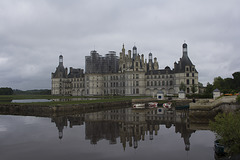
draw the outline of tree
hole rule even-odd
[[[235,89],[237,89],[239,92],[240,88],[240,72],[236,72],[232,74],[233,78],[234,85]]]
[[[216,88],[219,89],[221,91],[222,91],[224,84],[224,80],[219,76],[215,78],[214,79],[213,86],[215,90]]]
[[[179,87],[180,92],[181,91],[185,91],[186,90],[186,86],[182,81]]]
[[[13,92],[12,88],[0,88],[0,95],[12,95],[13,93]]]
[[[222,87],[222,90],[220,90],[224,93],[229,93],[234,92],[235,88],[234,86],[234,82],[232,78],[226,78],[222,81],[225,81],[222,83],[224,83]]]
[[[195,93],[197,90],[197,88],[195,84],[193,84],[191,88],[192,93]]]
[[[206,87],[205,94],[212,94],[213,90],[213,85],[208,82]]]
[[[240,153],[240,113],[219,113],[215,118],[215,122],[210,121],[210,126],[211,130],[217,133],[218,137],[219,139],[220,137],[220,143],[224,145],[224,147],[229,148],[230,154],[239,153]]]

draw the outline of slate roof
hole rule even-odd
[[[55,73],[52,73],[52,78],[67,78],[67,75],[66,70],[63,65],[59,65],[56,69]]]
[[[153,75],[164,74],[168,74],[166,73],[170,74],[174,74],[174,71],[170,69],[171,68],[167,66],[167,67],[164,68],[166,69],[155,70],[151,70],[146,72],[145,75]]]
[[[175,73],[181,73],[185,72],[185,67],[187,66],[191,66],[189,67],[194,66],[187,54],[183,54],[182,58],[180,58],[180,62],[179,60],[177,64],[176,61],[174,65],[175,65],[174,69]],[[195,71],[197,72],[196,68]],[[191,72],[191,67],[190,70]]]

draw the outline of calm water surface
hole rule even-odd
[[[144,160],[148,159],[185,160],[189,159],[200,160],[209,160],[214,159],[213,141],[215,140],[215,136],[213,132],[206,130],[199,130],[195,127],[191,128],[188,117],[183,113],[178,113],[168,114],[162,111],[154,110],[148,110],[141,111],[129,109],[112,110],[101,112],[97,112],[65,116],[53,116],[48,118],[24,116],[0,115],[0,160],[15,160],[19,159],[26,160],[67,160],[65,159],[73,160],[78,159],[90,160],[94,159],[101,160],[110,160],[114,159],[125,160],[133,159]]]

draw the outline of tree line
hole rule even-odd
[[[205,92],[207,94],[212,94],[213,90],[218,89],[222,92],[220,93],[224,93],[224,94],[228,93],[235,94],[233,93],[238,93],[240,90],[240,72],[236,72],[232,74],[233,78],[224,78],[223,80],[223,78],[219,76],[215,78],[214,79],[214,80],[213,84],[207,83],[207,84]]]
[[[51,95],[51,90],[47,89],[33,90],[28,90],[24,91],[16,89],[17,90],[13,90],[12,88],[5,87],[1,87],[3,88],[0,88],[0,95]]]
[[[28,90],[24,91],[20,90],[13,90],[15,96],[16,95],[51,95],[51,90],[47,89],[42,89],[38,90]]]
[[[12,95],[13,93],[13,92],[12,88],[6,88],[8,87],[4,88],[0,88],[0,95]]]

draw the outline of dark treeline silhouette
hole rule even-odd
[[[25,91],[19,90],[13,90],[14,95],[51,95],[51,90],[47,89],[42,89],[40,90],[29,90]]]
[[[215,78],[214,77],[214,81],[213,84],[208,83],[206,87],[205,93],[209,94],[213,92],[214,89],[218,89],[222,92],[220,93],[236,93],[240,92],[240,72],[236,72],[232,74],[233,78],[226,78],[224,79],[219,76]]]
[[[8,87],[4,88],[0,88],[0,95],[12,95],[13,93],[13,92],[12,88],[6,88]]]

